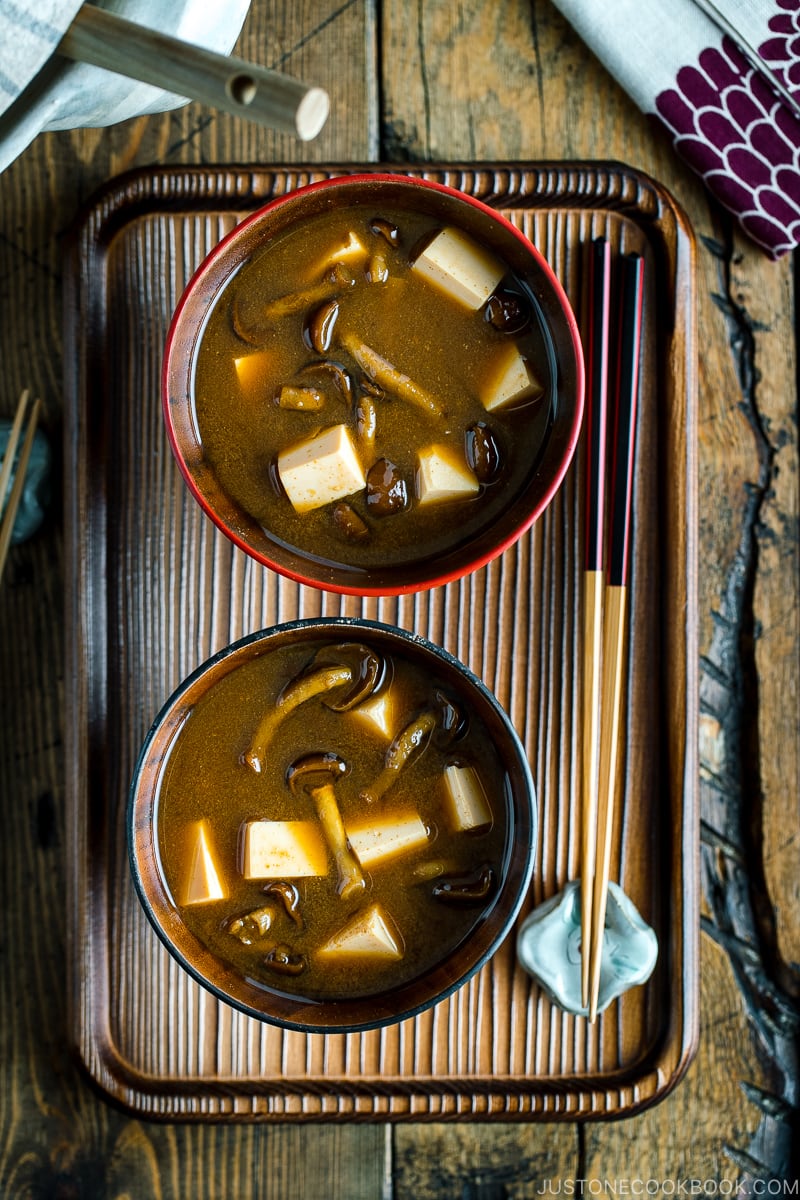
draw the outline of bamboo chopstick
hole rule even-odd
[[[7,556],[17,512],[24,488],[25,478],[42,403],[38,397],[33,403],[29,416],[24,438],[7,504],[0,523],[0,581]],[[0,471],[0,512],[2,512],[26,413],[29,391],[25,388],[20,397]]]
[[[318,134],[328,117],[330,105],[328,94],[322,88],[309,86],[282,73],[190,44],[89,4],[83,4],[57,49],[58,53],[73,60],[100,67],[221,110],[309,140]]]
[[[610,243],[604,238],[595,238],[589,249],[589,301],[587,355],[587,426],[584,573],[584,624],[582,698],[583,706],[582,749],[581,896],[581,986],[583,1007],[589,1006],[591,925],[597,820],[596,808],[598,775],[600,664],[604,554],[606,416],[607,402],[608,342],[610,295]]]
[[[639,385],[639,363],[641,346],[644,262],[640,255],[632,254],[622,258],[621,294],[615,399],[608,580],[604,594],[603,680],[601,699],[601,730],[596,852],[591,921],[589,1020],[593,1022],[597,1015],[610,867],[610,856],[614,813],[623,669],[631,504],[633,488],[633,468]]]

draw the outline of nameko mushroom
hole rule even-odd
[[[337,892],[344,899],[364,889],[366,884],[358,862],[350,848],[335,793],[336,782],[347,772],[348,768],[344,760],[333,752],[319,752],[305,756],[295,761],[287,770],[286,780],[293,795],[307,794],[312,800],[327,844],[334,858],[338,874]]]
[[[384,673],[384,664],[381,658],[366,647],[358,643],[343,643],[321,648],[306,669],[287,683],[259,723],[243,759],[258,774],[266,768],[265,758],[268,747],[283,720],[300,707],[316,697],[322,697],[326,706],[338,712],[345,712],[367,698],[381,683]]]
[[[396,782],[401,772],[425,750],[433,737],[437,746],[443,748],[455,741],[465,730],[465,718],[460,709],[441,691],[437,689],[434,694],[434,703],[432,707],[421,712],[400,730],[387,749],[384,759],[384,766],[371,785],[361,791],[360,796],[363,801],[370,803],[381,799]]]

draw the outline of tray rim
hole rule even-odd
[[[695,238],[683,210],[661,183],[622,162],[567,161],[305,164],[223,164],[207,166],[137,168],[109,180],[83,205],[66,240],[64,300],[65,463],[79,463],[83,473],[65,469],[65,535],[67,562],[76,569],[67,578],[65,601],[67,676],[66,754],[68,846],[68,940],[77,943],[68,958],[68,1025],[82,1067],[106,1095],[137,1115],[176,1121],[355,1120],[546,1119],[600,1119],[631,1115],[663,1099],[679,1083],[696,1052],[699,1036],[699,842],[697,538],[697,381],[694,284]],[[105,566],[106,502],[102,481],[89,478],[85,461],[74,452],[80,444],[102,444],[105,416],[89,432],[81,429],[81,369],[87,369],[91,322],[81,318],[82,253],[101,261],[117,232],[140,215],[154,212],[247,211],[267,201],[276,180],[290,176],[299,182],[327,175],[386,171],[435,177],[458,174],[467,181],[488,175],[493,184],[488,202],[519,209],[574,208],[616,212],[641,226],[669,273],[666,280],[675,321],[669,337],[670,358],[677,373],[685,419],[682,550],[675,560],[686,602],[680,656],[670,666],[682,684],[682,740],[677,749],[683,787],[676,811],[682,820],[673,853],[670,927],[683,969],[671,1001],[664,1036],[640,1058],[618,1070],[591,1075],[503,1077],[433,1076],[430,1088],[420,1078],[400,1093],[383,1084],[379,1097],[364,1079],[343,1088],[341,1080],[305,1076],[295,1081],[212,1078],[203,1081],[203,1096],[219,1100],[218,1109],[172,1110],[158,1103],[159,1097],[199,1097],[198,1080],[152,1076],[137,1070],[118,1053],[109,1031],[107,982],[101,972],[104,1001],[99,1021],[89,1022],[81,1004],[84,977],[95,967],[106,913],[82,912],[81,865],[88,849],[81,822],[89,802],[89,746],[98,733],[92,722],[106,679],[106,643],[91,617],[103,603],[88,568],[93,547],[95,572]],[[319,1102],[318,1112],[224,1111],[225,1098],[266,1097],[274,1094]],[[341,1111],[325,1107],[325,1099],[372,1098],[373,1110]],[[415,1110],[416,1102],[445,1095],[462,1107],[454,1112]],[[615,1109],[608,1102],[613,1089],[630,1092],[628,1103]],[[518,195],[521,180],[534,177],[535,186]],[[682,355],[674,334],[677,325],[685,332]],[[595,1109],[592,1099],[603,1092],[607,1105]],[[674,238],[671,256],[664,246],[667,231]],[[516,1097],[523,1103],[509,1112],[508,1102]],[[487,199],[486,191],[470,187],[472,194]],[[96,295],[88,308],[103,311]],[[89,715],[84,729],[77,714]],[[181,194],[170,191],[177,179]]]

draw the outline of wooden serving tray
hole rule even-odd
[[[141,1115],[174,1119],[549,1119],[628,1115],[663,1097],[680,1077],[694,1053],[698,1023],[698,904],[696,532],[696,384],[692,236],[671,198],[655,182],[618,164],[548,164],[398,168],[454,185],[500,208],[533,239],[553,265],[581,315],[581,284],[587,239],[603,232],[617,249],[640,251],[646,259],[645,333],[632,554],[630,635],[622,771],[612,872],[660,938],[659,964],[648,983],[625,994],[593,1026],[558,1009],[516,964],[513,936],[471,982],[437,1008],[393,1028],[356,1035],[300,1035],[242,1016],[195,984],[162,947],[136,899],[128,867],[124,820],[130,774],[149,723],[178,682],[221,646],[259,627],[320,614],[361,615],[416,630],[460,657],[495,691],[525,743],[537,784],[541,829],[533,883],[525,914],[578,875],[579,720],[582,448],[556,500],[528,535],[488,567],[460,582],[416,596],[365,600],[306,589],[254,564],[217,532],[190,497],[169,452],[160,414],[159,375],[167,323],[190,272],[243,214],[290,188],[356,167],[155,169],[114,180],[81,217],[68,251],[66,301],[67,718],[72,1028],[79,1053],[93,1079],[116,1100]]]

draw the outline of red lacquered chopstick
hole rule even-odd
[[[643,286],[644,262],[640,255],[627,255],[622,258],[620,313],[614,412],[610,526],[607,585],[604,594],[603,674],[596,854],[591,923],[589,1019],[594,1022],[597,1014],[610,866],[619,736],[631,515],[642,330]]]
[[[604,238],[596,238],[589,248],[589,303],[586,356],[587,381],[584,582],[582,781],[581,864],[581,971],[582,1005],[587,1008],[589,1001],[591,923],[597,823],[597,804],[601,636],[604,554],[606,428],[610,291],[610,243]]]

